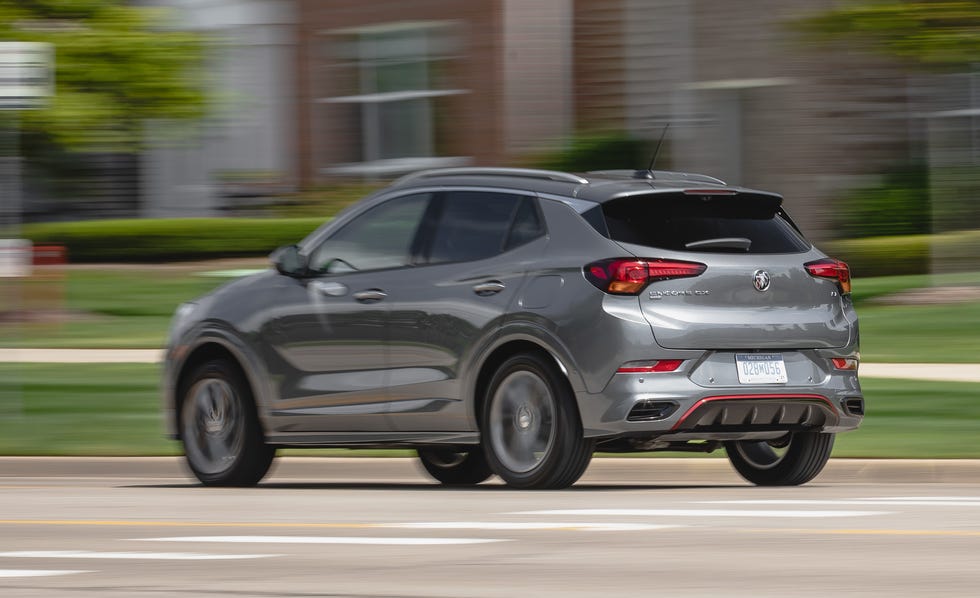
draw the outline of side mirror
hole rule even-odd
[[[270,259],[280,273],[293,277],[301,277],[306,275],[308,271],[308,262],[306,257],[301,254],[297,245],[289,245],[278,248],[270,255]]]

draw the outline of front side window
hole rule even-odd
[[[488,258],[540,236],[542,229],[532,197],[503,193],[464,191],[453,191],[445,194],[429,252],[429,261],[434,263],[472,261]]]
[[[385,269],[406,266],[412,263],[418,229],[431,199],[431,194],[416,194],[396,198],[379,205],[356,217],[322,243],[311,255],[310,269],[317,273],[338,274],[357,271]]]

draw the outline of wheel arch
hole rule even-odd
[[[172,401],[173,409],[167,419],[174,439],[180,440],[180,415],[186,391],[187,379],[195,370],[203,364],[216,359],[226,359],[240,372],[250,388],[259,417],[260,426],[264,436],[266,428],[264,411],[261,407],[265,393],[261,378],[257,375],[258,367],[254,359],[250,359],[244,347],[237,346],[235,342],[219,334],[203,336],[197,344],[187,352],[186,356],[179,365],[173,378],[173,396]]]
[[[474,424],[474,429],[479,429],[479,414],[482,410],[485,392],[494,373],[501,364],[514,355],[531,352],[545,356],[555,364],[576,395],[584,389],[584,383],[573,360],[559,343],[549,343],[536,336],[520,332],[511,334],[499,335],[484,352],[478,369],[469,387],[472,398],[470,417]]]

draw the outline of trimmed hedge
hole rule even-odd
[[[298,242],[327,219],[321,218],[258,219],[239,218],[189,218],[185,219],[135,219],[86,221],[24,225],[21,234],[36,245],[57,244],[66,246],[69,261],[74,263],[93,262],[156,262],[267,255],[279,246]]]
[[[263,256],[280,246],[298,242],[327,219],[319,218],[257,219],[239,218],[195,218],[191,219],[142,219],[89,221],[25,225],[22,234],[36,244],[61,244],[67,248],[69,261],[74,263],[95,262],[156,262],[237,257]],[[864,277],[929,273],[931,267],[930,256],[934,255],[941,260],[942,271],[959,271],[980,270],[980,229],[939,235],[915,235],[838,240],[817,244],[828,254],[846,261],[855,276]]]
[[[923,274],[931,272],[933,258],[937,263],[939,271],[946,272],[980,270],[980,229],[935,235],[912,235],[839,240],[817,244],[824,252],[847,262],[854,276],[863,277],[915,274]]]

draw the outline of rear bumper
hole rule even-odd
[[[828,357],[817,351],[784,352],[789,380],[788,384],[742,385],[737,383],[733,352],[708,352],[700,359],[686,362],[678,372],[645,374],[616,374],[601,393],[579,393],[577,398],[586,436],[595,438],[629,436],[678,440],[736,439],[781,434],[787,431],[809,430],[835,433],[856,429],[863,419],[864,401],[856,372],[832,370]]]

